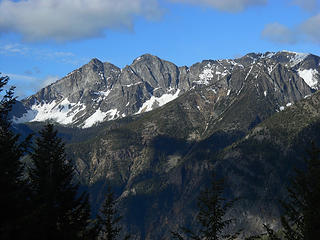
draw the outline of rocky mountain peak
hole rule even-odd
[[[133,63],[144,62],[160,61],[162,60],[156,56],[155,56],[151,54],[147,53],[145,54],[144,54],[134,60]]]
[[[273,94],[276,98],[280,107],[289,101],[298,100],[309,94],[320,86],[319,65],[319,57],[313,55],[282,51],[280,52],[250,53],[238,59],[215,60],[205,60],[190,67],[178,67],[174,64],[149,54],[145,54],[135,59],[132,64],[121,69],[114,65],[94,58],[88,63],[70,73],[55,83],[42,89],[34,95],[22,101],[25,109],[24,117],[16,118],[16,122],[35,121],[42,121],[48,119],[52,119],[64,124],[70,124],[80,127],[89,127],[99,122],[120,118],[149,111],[162,106],[194,88],[211,88],[215,91],[213,86],[220,86],[224,92],[241,92],[247,82],[254,86],[263,94]]]
[[[88,64],[98,64],[103,63],[98,59],[96,58],[92,58]]]

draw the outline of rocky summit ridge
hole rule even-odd
[[[228,97],[232,93],[240,93],[245,82],[252,75],[256,80],[252,82],[260,93],[264,95],[273,94],[277,100],[277,111],[281,110],[285,107],[309,95],[320,88],[320,58],[314,55],[284,51],[280,52],[251,53],[237,59],[217,60],[206,60],[188,67],[179,67],[172,63],[149,54],[142,55],[134,60],[132,64],[121,69],[109,62],[104,63],[95,58],[85,65],[73,71],[61,79],[22,101],[13,118],[14,122],[19,123],[41,121],[51,119],[61,124],[76,126],[82,128],[88,128],[100,122],[117,119],[150,111],[159,107],[196,88],[206,87],[212,89],[213,93],[217,92],[217,86],[225,92]]]

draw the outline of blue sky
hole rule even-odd
[[[29,95],[86,63],[95,57],[101,60],[110,62],[120,67],[131,64],[135,58],[145,53],[150,53],[164,59],[171,61],[180,66],[185,65],[189,66],[205,59],[219,59],[239,57],[250,52],[259,52],[288,50],[300,52],[307,52],[320,55],[320,0],[22,0],[0,0],[0,72],[11,77],[10,83],[17,86],[16,92],[21,98]]]

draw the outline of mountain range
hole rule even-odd
[[[258,91],[262,91],[263,95],[272,94],[276,99],[279,109],[304,97],[311,94],[312,89],[319,89],[319,60],[315,55],[294,53],[282,51],[277,53],[251,54],[232,60],[220,60],[216,61],[208,60],[195,64],[190,67],[178,67],[172,63],[162,60],[157,57],[147,54],[135,59],[131,65],[121,69],[110,63],[103,63],[96,59],[92,59],[89,63],[70,73],[58,81],[42,89],[37,93],[22,101],[24,108],[15,118],[15,122],[19,123],[52,119],[59,123],[84,128],[88,128],[99,122],[117,119],[149,111],[161,106],[195,88],[212,85],[212,91],[225,91],[227,95],[231,93],[239,93],[244,85],[245,81],[254,76]]]
[[[117,193],[119,206],[124,216],[124,229],[130,231],[139,239],[170,239],[170,231],[184,225],[190,225],[195,221],[196,199],[200,190],[208,184],[212,170],[226,179],[226,198],[241,197],[236,206],[229,214],[238,220],[234,227],[243,227],[247,235],[261,231],[263,223],[268,223],[275,227],[279,226],[279,199],[286,197],[286,186],[294,168],[302,165],[302,160],[312,139],[319,143],[320,97],[320,57],[310,54],[281,51],[282,52],[250,53],[240,58],[225,60],[206,60],[188,67],[179,67],[169,62],[148,54],[135,59],[132,64],[121,69],[109,63],[103,63],[95,59],[35,94],[17,103],[13,112],[16,131],[22,134],[37,131],[46,120],[56,121],[59,132],[66,142],[67,155],[74,160],[77,175],[85,189],[91,193],[91,200],[95,211],[99,208],[107,185],[111,184]]]

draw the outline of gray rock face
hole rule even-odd
[[[83,98],[85,98],[91,95],[96,91],[101,91],[105,90],[109,88],[113,85],[117,78],[120,72],[120,69],[113,65],[109,63],[103,63],[96,59],[92,59],[89,63],[78,69],[70,73],[65,77],[58,81],[44,88],[34,95],[25,100],[24,103],[28,106],[32,106],[34,101],[42,102],[43,101],[48,102],[68,97],[70,102],[79,102]]]
[[[109,63],[102,63],[97,59],[93,59],[86,65],[72,72],[60,80],[42,89],[34,95],[22,101],[25,108],[23,116],[18,114],[13,118],[17,122],[40,121],[52,119],[62,124],[67,124],[85,128],[90,127],[99,122],[120,118],[153,110],[173,100],[191,89],[218,84],[228,92],[240,92],[245,82],[251,79],[251,84],[256,85],[258,91],[265,95],[272,94],[276,96],[279,107],[292,103],[312,93],[313,89],[318,89],[320,85],[320,76],[319,57],[309,54],[301,54],[283,51],[284,52],[259,54],[252,53],[240,58],[232,60],[206,60],[188,67],[178,67],[172,63],[151,55],[146,54],[134,60],[132,64],[121,69]]]

